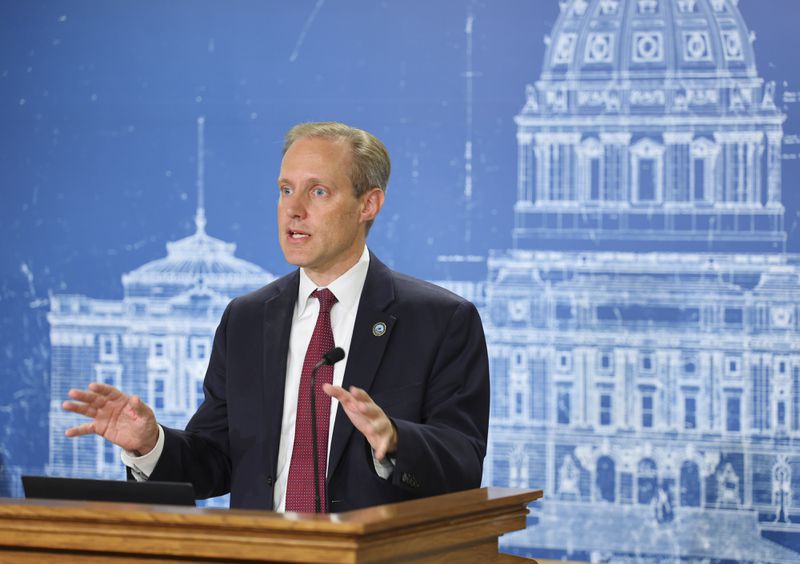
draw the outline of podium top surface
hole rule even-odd
[[[450,516],[492,512],[513,506],[524,506],[542,497],[542,491],[489,487],[334,514],[277,513],[269,511],[238,509],[201,508],[181,506],[56,500],[0,498],[0,518],[33,519],[45,518],[56,521],[113,524],[157,523],[164,525],[200,527],[204,526],[274,530],[278,529],[353,534],[367,534],[400,527],[420,525]]]
[[[201,562],[339,562],[343,563],[412,562],[490,562],[498,560],[497,537],[508,532],[526,528],[528,504],[542,497],[542,491],[495,488],[482,488],[467,491],[336,514],[277,513],[268,511],[215,509],[175,506],[81,501],[0,499],[0,553],[27,561],[54,563],[68,554],[71,562],[131,564],[146,559],[172,563]]]

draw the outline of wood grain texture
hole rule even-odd
[[[0,562],[135,562],[145,558],[150,562],[331,562],[351,563],[392,562],[486,562],[502,560],[497,551],[497,538],[504,533],[524,528],[528,504],[541,497],[542,492],[501,488],[482,488],[469,491],[337,514],[323,515],[127,504],[38,500],[0,499]]]

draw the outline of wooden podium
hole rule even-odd
[[[0,499],[0,562],[157,563],[218,562],[365,562],[495,562],[513,558],[498,554],[498,537],[504,533],[526,528],[527,504],[541,497],[543,492],[500,488],[482,488],[469,491],[331,515],[323,515],[130,504],[36,500]]]

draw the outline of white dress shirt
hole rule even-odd
[[[318,288],[301,267],[298,295],[294,308],[285,380],[284,401],[273,504],[275,511],[284,512],[289,469],[293,447],[298,395],[302,369],[306,353],[316,322],[319,310],[319,301],[310,295]],[[333,385],[341,385],[344,377],[357,312],[369,265],[369,253],[366,246],[357,263],[326,287],[337,297],[337,303],[331,308],[331,322],[335,345],[345,350],[345,358],[334,365]],[[159,437],[155,448],[149,453],[138,457],[130,452],[122,451],[122,462],[130,467],[136,480],[146,480],[156,466],[164,447],[164,430],[159,426]],[[376,473],[385,479],[390,476],[394,467],[393,461],[387,459],[380,461],[373,457]],[[328,444],[329,453],[338,404],[337,400],[331,399]]]

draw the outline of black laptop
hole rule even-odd
[[[140,482],[37,476],[21,476],[26,498],[92,501],[102,501],[189,506],[195,506],[194,490],[191,483],[146,481]]]

